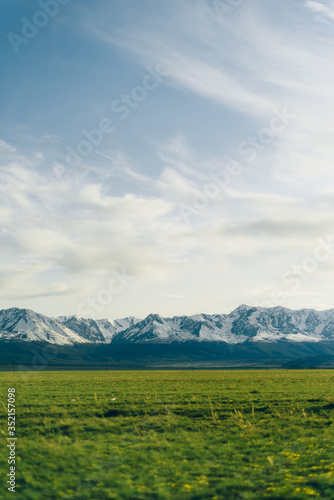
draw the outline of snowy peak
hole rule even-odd
[[[11,308],[6,310],[0,310],[0,339],[11,340],[39,341],[57,344],[69,344],[86,342],[84,338],[78,335],[73,331],[65,326],[60,322],[56,320],[35,312],[28,309]]]
[[[157,335],[163,336],[164,330],[164,322],[163,318],[156,314],[149,314],[144,320],[140,320],[133,324],[123,331],[117,333],[111,341],[116,343],[131,342],[137,343],[149,341],[156,341]]]
[[[87,319],[81,318],[77,316],[71,316],[69,317],[62,317],[62,323],[81,337],[82,337],[89,341],[98,342],[104,342],[105,340],[104,336],[96,322],[92,319]]]
[[[126,318],[115,320],[101,319],[103,320],[95,320],[100,329],[106,342],[110,342],[113,337],[119,332],[121,332],[136,324],[141,320],[132,316]]]

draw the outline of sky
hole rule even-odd
[[[1,210],[0,215],[0,308],[23,307],[51,316],[78,314],[85,317],[116,319],[132,315],[141,318],[153,312],[163,316],[226,313],[244,303],[253,306],[328,309],[334,307],[334,83],[334,1],[282,0],[276,3],[263,0],[99,0],[3,0],[1,4],[0,155]]]

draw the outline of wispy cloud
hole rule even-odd
[[[334,21],[334,2],[328,2],[324,3],[316,1],[307,1],[305,4],[306,8],[310,9],[313,13],[319,14],[319,19],[326,20]]]

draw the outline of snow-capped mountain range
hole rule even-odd
[[[242,305],[228,314],[201,314],[190,316],[176,316],[172,318],[164,318],[156,314],[150,314],[143,320],[133,317],[116,320],[103,319],[99,320],[87,319],[76,316],[61,316],[57,318],[51,318],[27,309],[12,308],[0,310],[0,341],[31,341],[46,342],[60,345],[84,343],[151,344],[164,344],[194,342],[224,342],[230,344],[239,344],[247,342],[274,342],[278,340],[286,340],[294,342],[309,342],[334,341],[334,309],[319,311],[312,309],[293,310],[282,307],[266,308]]]

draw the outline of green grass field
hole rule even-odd
[[[1,499],[14,498],[18,500],[79,499],[85,500],[110,499],[201,499],[206,500],[251,499],[302,499],[309,498],[334,499],[334,371],[108,371],[0,373],[1,397],[3,408],[1,415]],[[7,491],[7,396],[8,387],[16,387],[17,409],[17,489],[15,494]]]

